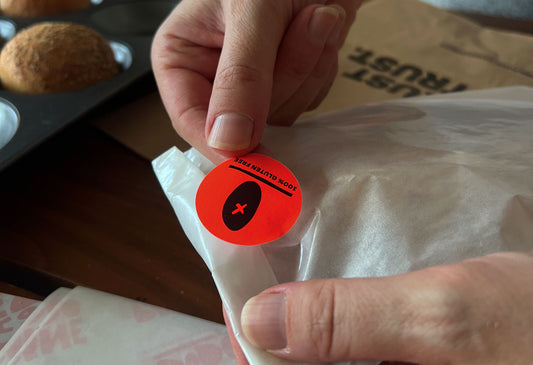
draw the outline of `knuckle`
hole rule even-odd
[[[335,300],[336,294],[335,287],[331,281],[327,280],[319,285],[311,308],[310,339],[311,348],[317,353],[313,354],[319,359],[330,359],[333,353],[335,344],[336,319],[336,309]]]
[[[287,78],[298,80],[305,80],[313,71],[317,62],[311,62],[304,60],[298,60],[298,63],[287,66],[284,72]]]
[[[192,139],[198,127],[198,123],[203,123],[204,119],[203,117],[207,112],[206,106],[201,105],[196,105],[192,106],[188,106],[178,111],[176,115],[171,118],[171,123],[173,127],[179,135],[188,141]]]
[[[263,78],[261,73],[258,69],[248,65],[239,64],[235,64],[221,69],[217,72],[215,84],[216,89],[234,89],[243,85],[244,84],[254,84],[262,81]]]
[[[479,353],[483,347],[483,338],[480,332],[481,326],[475,311],[476,307],[469,298],[468,294],[469,290],[470,274],[468,269],[460,265],[452,265],[428,269],[434,284],[433,288],[424,293],[425,308],[417,314],[413,328],[415,328],[423,338],[446,351],[460,355],[462,353]]]

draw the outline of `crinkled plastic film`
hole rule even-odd
[[[291,169],[299,181],[303,196],[302,212],[297,222],[288,234],[276,241],[260,246],[237,246],[222,241],[212,235],[201,225],[195,210],[195,195],[200,182],[213,165],[193,149],[183,153],[174,148],[154,160],[153,165],[162,187],[173,207],[186,234],[211,271],[238,340],[251,365],[288,363],[252,346],[240,333],[240,312],[247,299],[277,283],[318,278],[387,276],[501,251],[528,251],[533,249],[533,88],[516,87],[410,99],[366,105],[300,120],[292,128],[272,127],[266,129],[263,141],[277,159]],[[357,365],[379,363],[358,361]]]

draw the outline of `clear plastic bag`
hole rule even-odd
[[[194,149],[184,154],[174,148],[155,159],[152,166],[188,237],[211,271],[238,340],[251,365],[288,363],[252,346],[240,332],[240,312],[247,299],[276,283],[317,278],[387,276],[501,251],[528,251],[533,249],[533,88],[515,87],[437,96],[406,99],[362,106],[300,120],[292,128],[267,127],[263,141],[279,161],[291,169],[300,182],[303,196],[302,212],[297,222],[288,234],[276,241],[260,246],[247,247],[226,243],[210,234],[198,220],[194,204],[196,191],[205,174],[214,166]],[[359,365],[378,362],[352,362]]]

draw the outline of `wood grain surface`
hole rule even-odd
[[[50,140],[0,174],[1,227],[0,281],[44,297],[57,287],[81,285],[154,304],[213,321],[222,322],[221,303],[209,271],[184,234],[154,175],[150,163],[134,154],[86,123],[80,122]]]

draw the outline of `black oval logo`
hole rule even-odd
[[[247,181],[238,186],[228,197],[225,202],[222,211],[223,222],[230,230],[235,231],[242,229],[253,217],[260,203],[262,194],[259,184],[253,181]]]

